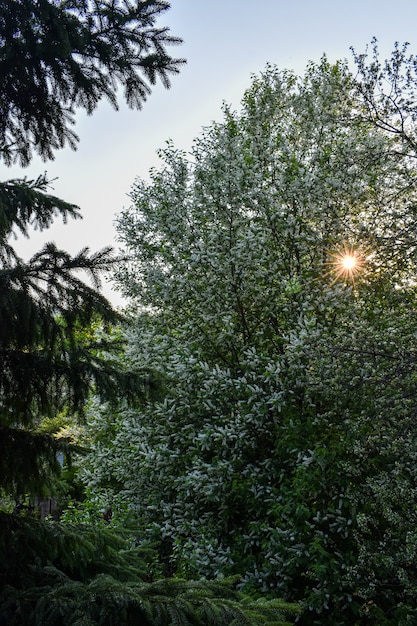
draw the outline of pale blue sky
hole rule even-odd
[[[184,38],[184,45],[172,49],[173,54],[188,59],[180,75],[173,77],[170,91],[157,86],[142,111],[130,111],[124,106],[116,113],[104,102],[92,117],[79,116],[76,131],[81,139],[77,152],[66,150],[57,153],[55,161],[46,164],[37,159],[25,170],[0,167],[0,178],[5,179],[22,174],[33,177],[46,170],[51,178],[56,178],[53,193],[80,206],[85,219],[62,226],[58,221],[43,237],[36,232],[29,242],[18,242],[20,254],[27,256],[36,251],[44,241],[52,240],[69,252],[76,252],[84,245],[96,250],[108,245],[115,245],[114,216],[131,202],[127,196],[136,177],[146,178],[150,167],[159,165],[156,152],[170,138],[178,148],[187,150],[203,127],[220,118],[222,102],[227,102],[237,109],[244,91],[251,84],[251,74],[262,72],[267,62],[302,73],[309,60],[318,61],[324,52],[331,61],[343,58],[351,59],[350,45],[361,53],[375,35],[379,41],[379,46],[384,55],[389,55],[395,41],[410,43],[410,52],[417,54],[417,2],[413,0],[399,0],[395,3],[387,0],[300,0],[296,1],[272,0],[172,0],[171,7],[159,23],[170,26],[172,34]],[[106,285],[105,292],[117,306],[121,300]]]

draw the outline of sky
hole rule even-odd
[[[224,101],[238,111],[243,93],[250,85],[252,76],[263,71],[267,63],[302,74],[308,61],[319,61],[324,52],[330,61],[341,59],[352,60],[350,46],[362,53],[375,35],[378,40],[381,54],[388,57],[396,41],[410,43],[410,53],[417,54],[417,2],[413,0],[322,0],[172,0],[170,9],[161,16],[158,25],[169,27],[172,34],[185,40],[181,46],[170,48],[172,56],[186,58],[187,62],[178,76],[173,76],[171,88],[167,90],[157,85],[141,111],[132,111],[122,104],[117,112],[104,101],[91,117],[81,113],[77,115],[76,131],[80,139],[77,151],[65,149],[57,153],[54,161],[45,163],[36,157],[28,168],[0,166],[0,180],[24,176],[31,179],[46,171],[50,179],[54,179],[52,193],[79,206],[84,218],[63,225],[58,221],[45,233],[34,232],[28,240],[18,239],[15,245],[19,254],[26,260],[47,241],[53,241],[68,252],[75,253],[86,246],[95,251],[109,245],[117,248],[115,221],[117,214],[131,204],[129,193],[136,178],[147,179],[150,167],[158,167],[157,151],[170,139],[177,148],[188,151],[203,128],[222,118],[221,108]],[[103,285],[103,292],[117,308],[125,303],[110,282]]]

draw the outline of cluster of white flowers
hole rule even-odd
[[[395,541],[404,529],[407,537],[393,577],[406,576],[405,558],[412,559],[417,541],[412,529],[417,503],[417,493],[409,488],[415,476],[415,429],[408,418],[414,396],[415,361],[410,357],[417,320],[406,309],[413,289],[395,289],[416,266],[408,231],[417,204],[414,165],[397,157],[393,139],[359,117],[349,73],[343,64],[332,66],[325,61],[309,67],[303,80],[270,67],[245,94],[241,114],[225,109],[225,122],[208,128],[196,142],[191,160],[170,145],[161,154],[165,165],[152,173],[149,185],[138,181],[132,193],[133,206],[121,214],[118,230],[132,261],[120,274],[120,284],[138,306],[137,318],[127,333],[129,342],[126,360],[142,365],[160,384],[160,394],[135,411],[121,407],[118,415],[104,407],[94,407],[90,426],[95,443],[84,472],[90,486],[114,489],[136,515],[143,532],[168,544],[172,567],[191,574],[209,576],[239,572],[248,580],[308,598],[311,608],[328,608],[330,596],[348,604],[355,595],[359,576],[365,593],[366,558],[377,571],[379,545],[366,536],[369,528],[387,528]],[[336,279],[331,257],[347,245],[361,248],[369,255],[353,285],[343,275]],[[398,508],[394,487],[404,500],[414,498],[407,524]],[[401,428],[408,427],[404,459],[399,446]],[[391,409],[387,439],[380,430]],[[389,469],[382,470],[378,455],[382,454]]]

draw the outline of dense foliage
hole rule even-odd
[[[36,624],[47,626],[115,625],[140,624],[144,626],[162,625],[201,626],[255,626],[260,625],[290,626],[298,608],[281,601],[258,600],[247,597],[235,590],[235,581],[197,582],[174,579],[158,581],[153,550],[147,545],[134,545],[127,530],[102,527],[94,525],[84,527],[42,522],[27,518],[6,516],[0,513],[0,550],[3,557],[0,566],[0,625],[32,626]]]
[[[310,63],[303,78],[269,66],[245,93],[240,113],[224,108],[224,121],[207,128],[195,143],[191,158],[170,144],[161,152],[162,168],[151,171],[151,182],[137,181],[132,192],[132,206],[120,215],[118,233],[132,260],[119,274],[119,285],[131,299],[136,324],[127,331],[129,347],[125,362],[148,367],[162,382],[161,396],[135,411],[121,405],[117,411],[97,402],[91,407],[90,426],[93,447],[83,474],[93,492],[113,503],[127,505],[148,537],[160,542],[160,554],[167,571],[190,576],[244,575],[245,585],[304,602],[303,624],[412,624],[417,617],[416,372],[416,263],[415,60],[397,46],[390,60],[381,65],[375,45],[373,58],[355,54],[358,73],[354,78],[346,64]],[[343,266],[345,255],[355,260]]]
[[[43,626],[124,624],[202,626],[265,624],[289,625],[298,609],[278,600],[265,601],[242,596],[233,580],[210,583],[164,579],[154,554],[135,533],[112,522],[111,509],[72,525],[70,510],[62,521],[37,519],[34,497],[56,495],[56,477],[64,482],[57,452],[68,454],[68,448],[50,435],[66,424],[66,441],[72,441],[77,421],[92,390],[113,406],[121,396],[128,405],[152,390],[142,367],[127,367],[115,358],[122,342],[115,327],[109,335],[103,332],[121,319],[98,290],[102,272],[114,267],[116,259],[110,248],[91,255],[87,249],[73,257],[49,243],[26,263],[17,255],[10,241],[19,232],[28,237],[31,228],[47,229],[56,217],[81,217],[78,208],[49,194],[46,175],[32,181],[24,179],[0,183],[0,505],[0,515],[0,625]],[[169,72],[176,72],[180,62],[167,55],[166,45],[178,42],[165,28],[155,28],[156,17],[170,5],[164,2],[19,0],[0,4],[0,157],[7,165],[16,160],[26,165],[34,152],[51,159],[55,149],[77,140],[70,128],[76,106],[91,113],[104,95],[116,106],[116,87],[122,83],[128,104],[139,107],[158,76],[167,87]]]

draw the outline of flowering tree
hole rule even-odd
[[[302,78],[269,66],[245,93],[239,114],[224,107],[224,121],[207,128],[193,146],[192,159],[169,144],[161,153],[162,168],[151,172],[151,183],[137,181],[132,192],[132,206],[120,215],[118,229],[131,261],[119,275],[120,286],[136,307],[135,322],[128,332],[130,348],[126,358],[152,370],[161,380],[161,396],[137,412],[121,407],[117,414],[98,404],[91,412],[93,450],[84,472],[89,486],[127,504],[152,537],[159,539],[168,570],[194,575],[242,574],[246,582],[307,603],[302,623],[399,623],[411,615],[416,583],[415,410],[415,247],[409,234],[416,217],[416,171],[404,136],[377,125],[364,104],[365,74],[360,89],[344,63],[330,65],[325,58],[318,65],[310,64]]]

